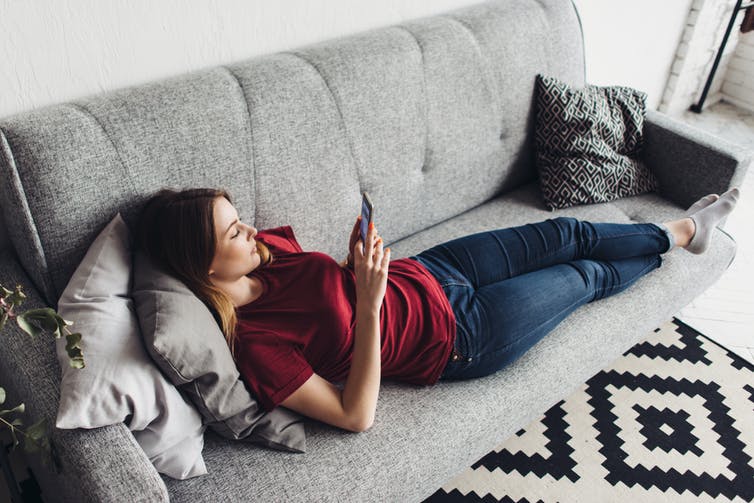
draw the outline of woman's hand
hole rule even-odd
[[[360,235],[360,230],[361,216],[358,216],[353,228],[349,239],[349,243],[348,248],[349,252],[346,259],[340,263],[341,267],[353,267],[354,263],[353,254],[352,252],[356,243],[359,239]]]
[[[357,309],[364,309],[378,314],[385,295],[390,257],[390,248],[383,250],[383,243],[374,226],[370,223],[366,239],[366,246],[363,251],[361,238],[357,240],[352,248],[356,281]]]

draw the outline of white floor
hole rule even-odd
[[[735,238],[738,246],[736,256],[730,267],[716,284],[679,312],[676,317],[683,321],[754,364],[754,227],[752,223],[754,216],[754,166],[750,166],[746,177],[741,186],[741,197],[738,205],[723,228]],[[725,139],[747,147],[754,153],[754,113],[721,101],[698,114],[686,111],[679,119]]]

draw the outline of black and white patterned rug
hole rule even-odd
[[[480,459],[464,472],[445,484],[424,502],[539,502],[729,501],[752,502],[754,496],[754,366],[675,318],[625,353],[609,368],[599,372],[567,398],[550,408],[541,419],[530,424]]]

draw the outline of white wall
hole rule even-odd
[[[0,0],[0,117],[101,92],[160,79],[203,68],[284,50],[477,3],[478,0],[210,0],[135,0],[118,2],[95,0]],[[648,106],[656,108],[668,75],[690,0],[574,0],[580,12],[585,35],[588,82],[600,85],[622,84],[649,92]],[[4,226],[0,221],[0,248],[7,245]]]
[[[587,68],[587,82],[597,85],[624,85],[648,92],[647,105],[649,109],[658,109],[675,55],[676,50],[680,41],[692,0],[573,0],[580,13],[584,33]]]
[[[480,2],[476,0],[284,0],[142,0],[120,1],[85,0],[0,0],[0,117],[119,88],[160,79],[203,68],[294,48],[320,41],[450,10]],[[4,222],[0,218],[0,250],[8,245]]]
[[[728,26],[736,4],[736,0],[694,0],[686,21],[681,43],[678,47],[666,88],[659,110],[670,115],[678,116],[688,111],[691,106],[699,102]],[[704,101],[703,109],[713,105],[722,98],[721,88],[738,40],[738,30],[733,30],[730,34]],[[736,26],[740,25],[743,13],[741,12]]]
[[[722,88],[722,99],[754,112],[754,31],[739,35],[738,44],[728,66]],[[739,22],[736,26],[740,26]]]
[[[407,2],[403,0],[143,0],[118,1],[80,0],[0,0],[0,117],[45,105],[208,67],[293,48],[313,42],[357,32],[480,2],[478,0],[427,0]]]

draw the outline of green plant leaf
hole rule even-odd
[[[22,286],[17,284],[15,291],[7,296],[8,301],[9,301],[16,306],[20,306],[27,297],[21,290]]]
[[[69,364],[71,367],[80,369],[85,367],[85,364],[82,351],[80,345],[82,335],[79,333],[66,334],[66,339],[67,343],[65,348],[70,360],[69,359]]]
[[[11,423],[11,425],[16,426],[22,426],[23,424],[23,423],[22,419],[19,418],[15,418]]]
[[[54,315],[54,320],[56,325],[56,329],[54,330],[53,335],[57,338],[62,337],[64,327],[73,323],[70,323],[65,320],[59,315],[53,311]]]
[[[32,324],[37,328],[46,331],[52,332],[56,338],[60,338],[63,333],[63,329],[67,324],[66,320],[59,316],[51,307],[42,308],[29,310],[23,313],[18,316],[19,321],[23,320],[27,325]],[[38,330],[32,335],[38,335]]]
[[[1,417],[14,413],[23,413],[25,410],[25,405],[22,403],[12,409],[6,410],[1,410],[0,413],[0,417]]]
[[[49,439],[47,433],[47,424],[45,419],[43,418],[26,430],[26,438],[24,444],[25,451],[29,453],[37,453],[40,449],[49,454],[50,447],[49,444]]]
[[[25,312],[27,319],[30,315],[34,321],[38,322],[39,326],[44,330],[52,332],[57,330],[59,325],[58,318],[62,320],[52,308],[46,307],[44,308],[32,309]]]
[[[27,317],[28,311],[20,314],[16,317],[16,321],[19,327],[32,337],[35,337],[43,332],[40,328],[33,324]]]
[[[8,318],[8,312],[1,308],[0,309],[2,309],[2,313],[0,315],[0,330],[1,332]]]
[[[0,287],[2,290],[2,295],[0,295],[0,297],[5,298],[14,293],[3,286],[1,284]]]
[[[0,405],[3,404],[6,398],[6,393],[4,389],[5,388],[0,387]]]
[[[46,436],[47,430],[46,420],[43,418],[36,423],[30,426],[26,431],[27,437],[32,439],[38,441]]]

